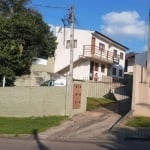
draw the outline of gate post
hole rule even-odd
[[[73,82],[71,77],[69,76],[65,79],[67,79],[66,94],[66,98],[65,109],[65,115],[71,117],[72,117],[72,103],[73,97],[72,99],[73,95]]]
[[[65,112],[66,112],[65,114],[71,118],[72,116],[77,114],[84,113],[86,111],[87,97],[87,85],[85,81],[71,81],[68,76],[67,80],[66,97]]]

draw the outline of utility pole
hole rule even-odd
[[[66,19],[68,20],[70,27],[70,62],[69,75],[67,81],[67,93],[66,97],[67,95],[66,100],[66,115],[69,115],[69,119],[72,115],[72,111],[73,97],[72,98],[73,94],[73,81],[72,83],[73,77],[73,57],[74,41],[74,7],[73,5],[70,7],[69,18]]]
[[[148,52],[147,57],[147,65],[148,79],[148,83],[150,83],[150,7],[149,9],[149,14],[148,18],[149,16],[148,27],[148,47],[147,54]]]
[[[74,6],[72,5],[70,9],[69,19],[70,25],[70,67],[69,74],[71,81],[73,78],[73,56],[74,42]]]

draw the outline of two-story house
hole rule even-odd
[[[73,79],[84,80],[94,80],[94,76],[96,75],[98,76],[98,80],[101,80],[102,75],[107,76],[120,77],[121,79],[124,75],[125,59],[125,54],[128,49],[127,47],[98,32],[96,31],[84,30],[78,29],[74,29],[74,33],[73,64]],[[55,62],[54,71],[55,73],[59,73],[63,75],[67,75],[69,73],[70,59],[70,28],[64,28],[56,27],[55,32],[57,39],[57,44],[58,42],[57,48],[55,52]]]

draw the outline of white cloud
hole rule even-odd
[[[135,11],[125,11],[121,12],[112,12],[108,13],[103,16],[102,17],[103,25],[101,27],[101,32],[107,35],[115,37],[124,38],[129,38],[144,39],[146,35],[147,26],[145,22],[146,21],[141,20],[140,15]]]

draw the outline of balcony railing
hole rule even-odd
[[[115,54],[107,50],[102,49],[96,46],[88,45],[84,45],[83,50],[83,56],[90,58],[92,58],[108,63],[112,63],[110,64],[115,63],[119,63],[119,60],[120,56],[118,55],[113,55]]]

